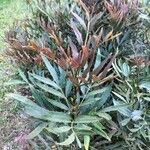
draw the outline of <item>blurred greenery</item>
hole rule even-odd
[[[24,0],[0,0],[0,46],[1,50],[3,50],[3,46],[4,46],[3,42],[3,38],[5,30],[7,30],[11,25],[12,27],[13,22],[16,20],[18,20],[26,16],[26,12],[27,8],[25,4]]]
[[[18,127],[17,125],[23,120],[20,120],[20,116],[18,115],[13,115],[17,113],[16,109],[18,108],[18,103],[10,101],[4,97],[6,93],[13,89],[14,88],[9,88],[4,86],[5,81],[7,81],[11,79],[12,75],[14,75],[16,74],[16,70],[8,58],[5,57],[4,53],[6,49],[5,43],[4,40],[5,31],[10,30],[8,29],[14,25],[12,24],[18,20],[26,19],[24,18],[28,15],[27,6],[25,3],[25,0],[0,0],[0,115],[0,132],[1,130],[0,139],[0,149],[12,149],[16,150],[17,148],[16,149],[17,144],[11,141],[15,140],[13,139],[9,136],[12,132],[12,128],[18,129]],[[8,147],[6,146],[9,145]]]
[[[4,97],[5,93],[6,93],[10,90],[7,86],[7,88],[4,87],[4,82],[9,80],[11,75],[15,74],[15,69],[9,60],[4,57],[4,54],[3,54],[6,49],[5,43],[4,41],[4,37],[5,31],[6,31],[12,26],[15,21],[20,20],[25,18],[27,14],[27,7],[25,3],[25,0],[0,0],[0,112],[6,111],[5,110],[5,105]],[[0,124],[4,122],[5,118],[3,115],[1,116],[0,117]]]

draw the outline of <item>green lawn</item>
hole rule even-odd
[[[0,47],[2,51],[3,49],[3,39],[4,31],[8,29],[13,24],[14,20],[19,20],[27,15],[26,14],[27,7],[25,7],[25,5],[24,0],[0,0]]]
[[[0,0],[0,115],[0,132],[1,130],[0,139],[0,149],[3,144],[9,140],[7,136],[9,136],[10,132],[12,132],[11,129],[16,123],[14,118],[10,119],[10,116],[14,116],[12,112],[12,111],[16,106],[15,107],[16,104],[15,103],[8,100],[4,97],[6,93],[10,90],[9,88],[4,86],[4,82],[9,80],[11,75],[15,74],[15,69],[8,60],[5,56],[4,53],[6,49],[6,45],[4,42],[4,33],[13,25],[14,21],[20,20],[26,17],[27,13],[27,7],[25,4],[24,0]]]
[[[4,41],[4,35],[5,31],[6,31],[13,25],[14,21],[20,20],[20,19],[25,17],[26,16],[26,12],[27,8],[24,3],[23,0],[0,0],[0,111],[2,108],[2,101],[5,94],[5,93],[8,89],[3,86],[4,81],[8,80],[9,76],[13,74],[13,70],[14,70],[10,62],[4,56],[4,52],[6,49],[6,47]],[[1,123],[1,118],[0,121]]]

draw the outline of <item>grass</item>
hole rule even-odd
[[[0,36],[1,34],[0,41],[0,47],[2,51],[3,49],[3,38],[5,30],[6,30],[13,24],[14,20],[19,20],[26,16],[26,11],[27,7],[25,7],[25,5],[24,0],[0,0]]]
[[[6,92],[9,91],[8,87],[4,87],[4,82],[10,79],[8,78],[13,74],[15,69],[13,67],[9,61],[5,58],[3,54],[6,49],[6,47],[4,41],[4,35],[5,31],[9,29],[13,24],[14,21],[19,20],[25,16],[26,9],[25,4],[23,1],[24,0],[0,0],[0,111],[4,110],[3,109],[3,99]],[[2,115],[0,118],[0,123],[2,122],[1,120],[3,120]]]
[[[5,98],[5,94],[10,91],[10,88],[4,86],[5,81],[8,81],[12,75],[14,75],[16,69],[12,66],[10,61],[6,58],[3,55],[6,48],[4,41],[4,33],[13,25],[14,21],[20,20],[24,18],[27,14],[27,7],[25,4],[24,0],[0,0],[0,115],[0,132],[1,130],[0,139],[0,148],[1,150],[1,146],[5,144],[6,141],[8,141],[9,136],[12,131],[12,126],[15,126],[17,123],[18,122],[14,120],[20,120],[14,117],[17,117],[11,112],[16,109],[16,103],[10,101]]]

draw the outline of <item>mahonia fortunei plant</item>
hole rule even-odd
[[[36,23],[44,40],[39,41],[40,37],[36,38],[28,39],[26,44],[16,48],[18,50],[23,50],[24,54],[36,62],[45,65],[44,71],[37,71],[28,72],[28,77],[19,69],[19,73],[23,80],[15,82],[28,85],[32,95],[31,99],[17,94],[9,94],[8,97],[15,99],[23,103],[25,107],[25,112],[38,120],[33,127],[33,131],[26,137],[29,141],[37,136],[44,144],[47,149],[55,147],[57,149],[98,149],[100,148],[105,149],[134,148],[145,147],[145,141],[133,133],[142,131],[141,135],[146,134],[144,131],[148,129],[145,123],[143,128],[139,127],[141,124],[140,120],[143,114],[143,110],[133,106],[133,101],[129,101],[129,97],[135,97],[134,92],[126,96],[122,94],[123,90],[129,93],[132,85],[136,84],[129,79],[130,73],[130,68],[127,63],[115,60],[120,56],[120,50],[121,44],[125,41],[129,34],[128,30],[125,25],[131,26],[129,14],[131,11],[135,12],[138,5],[137,1],[127,2],[123,0],[115,1],[109,1],[105,0],[101,2],[97,1],[83,1],[79,0],[71,3],[73,6],[68,5],[69,9],[66,26],[68,27],[67,34],[61,29],[57,19],[52,20],[42,6],[47,1],[38,1],[41,5],[37,8],[44,15],[36,18]],[[26,51],[34,52],[32,57],[25,53]],[[136,138],[133,145],[130,137]],[[120,84],[124,78],[127,84]],[[135,105],[144,106],[139,101]],[[91,7],[91,3],[96,4]],[[12,49],[17,45],[12,45]],[[35,146],[32,141],[31,146]],[[56,3],[60,5],[61,2]],[[139,97],[137,96],[134,100]],[[134,123],[136,121],[140,122]]]
[[[23,47],[26,49],[31,49],[39,51],[45,54],[41,54],[44,62],[51,75],[52,79],[29,73],[29,81],[24,77],[23,73],[20,73],[26,83],[28,83],[37,99],[36,87],[50,94],[52,98],[45,97],[49,95],[43,95],[48,103],[55,106],[54,108],[49,110],[41,107],[36,104],[28,99],[18,95],[14,94],[10,94],[9,96],[21,101],[25,104],[29,103],[30,107],[26,107],[27,111],[31,116],[48,121],[48,123],[44,122],[37,127],[41,130],[46,129],[51,133],[49,128],[53,128],[54,132],[51,132],[57,135],[57,129],[63,130],[59,132],[69,132],[70,136],[64,142],[58,141],[57,145],[70,145],[76,140],[80,149],[82,146],[79,139],[81,135],[76,132],[80,132],[80,130],[75,131],[74,126],[78,126],[80,128],[80,124],[86,127],[88,127],[87,124],[90,124],[89,129],[97,134],[95,131],[99,130],[101,136],[109,140],[111,140],[104,129],[97,129],[102,125],[100,120],[104,118],[104,119],[108,120],[111,118],[108,114],[104,112],[100,112],[100,105],[96,110],[95,105],[100,102],[100,94],[102,97],[105,92],[108,94],[103,100],[104,104],[109,94],[111,86],[106,84],[106,87],[101,88],[101,84],[105,82],[114,78],[111,72],[110,68],[117,54],[110,54],[104,59],[100,60],[101,56],[100,57],[99,42],[101,41],[103,29],[97,29],[97,32],[90,36],[90,29],[95,26],[94,22],[90,23],[90,20],[94,18],[97,19],[95,14],[90,14],[85,4],[80,0],[80,4],[84,10],[86,15],[85,16],[87,23],[77,14],[72,11],[71,13],[76,21],[76,23],[72,18],[70,22],[70,26],[75,36],[78,43],[77,47],[73,42],[69,35],[65,43],[62,36],[58,37],[55,32],[55,28],[53,25],[45,27],[47,31],[56,44],[58,50],[52,50],[49,48],[40,48],[36,43]],[[106,41],[111,40],[116,37],[116,35],[112,36],[113,32],[110,33],[103,39]],[[78,24],[80,24],[86,34],[82,35],[78,28],[79,28]],[[90,135],[83,135],[84,139],[89,139]],[[64,83],[62,83],[60,77],[64,76]],[[28,136],[31,137],[34,135],[35,130]],[[93,98],[97,100],[91,102],[89,98]],[[54,110],[55,107],[60,109],[61,111]],[[55,129],[52,127],[57,125],[59,126]],[[91,112],[92,108],[95,108],[94,112]],[[87,147],[86,142],[89,141],[85,141],[85,147]],[[65,83],[65,87],[60,87],[64,85]],[[108,77],[108,72],[110,72]],[[90,104],[90,108],[88,107]]]

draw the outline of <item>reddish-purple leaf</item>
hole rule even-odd
[[[75,45],[70,38],[71,37],[68,37],[69,45],[71,48],[72,55],[73,59],[77,59],[79,55],[77,47]]]
[[[103,15],[102,11],[101,13],[100,11],[99,13],[94,15],[93,17],[90,21],[90,30],[92,30],[97,22]]]
[[[112,58],[112,54],[109,54],[107,58],[105,58],[105,60],[101,63],[99,65],[95,70],[94,68],[93,75],[97,76],[107,63],[109,59],[110,60]]]
[[[68,73],[66,73],[71,82],[76,85],[78,84],[78,78],[73,76],[74,75],[72,75]]]
[[[93,51],[92,50],[90,57],[90,61],[87,68],[83,71],[83,76],[82,74],[83,78],[86,78],[87,74],[89,73],[94,61],[95,56],[95,52]]]
[[[80,45],[83,45],[83,42],[82,35],[78,29],[76,25],[73,21],[72,19],[71,22],[71,27],[73,30],[76,36],[77,40]]]
[[[76,59],[71,59],[70,62],[70,66],[74,68],[76,68],[80,67],[80,61],[79,57]]]
[[[89,52],[88,54],[88,50],[87,46],[82,46],[82,63],[83,63],[87,60],[88,56]]]
[[[85,12],[86,12],[86,16],[88,21],[90,20],[90,15],[89,10],[86,5],[81,1],[83,0],[78,0],[78,2],[82,7]]]
[[[61,59],[57,59],[57,63],[60,67],[64,69],[64,70],[67,69],[66,61],[67,62],[64,58],[59,58]]]
[[[58,47],[58,49],[63,57],[66,59],[68,59],[68,57],[65,51],[61,46],[59,49]]]
[[[85,31],[86,29],[86,25],[83,19],[77,14],[73,12],[72,11],[73,16],[77,19],[84,29]]]
[[[111,58],[108,64],[107,65],[104,69],[100,77],[102,79],[105,77],[108,71],[116,57],[116,54],[114,54]]]

